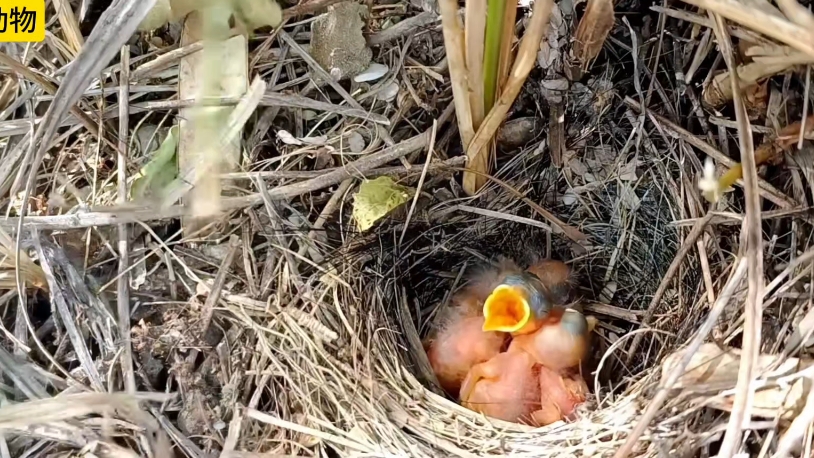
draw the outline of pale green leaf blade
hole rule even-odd
[[[161,144],[152,154],[152,158],[141,170],[132,185],[131,192],[131,196],[136,200],[148,197],[162,196],[163,190],[177,177],[178,169],[176,161],[176,155],[179,137],[178,130],[178,126],[173,126],[169,131],[167,136]]]
[[[392,179],[386,176],[382,176],[373,180],[366,181],[361,184],[354,200],[352,215],[360,231],[364,232],[369,229],[378,221],[387,216],[394,210],[409,201],[414,194],[414,189],[396,184]]]

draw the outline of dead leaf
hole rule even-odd
[[[622,206],[630,211],[634,211],[638,209],[641,203],[641,201],[633,189],[629,184],[623,184],[620,189],[619,197],[619,201]]]
[[[619,180],[624,181],[636,181],[638,178],[636,171],[637,167],[637,161],[633,160],[621,166],[620,167],[617,176]]]
[[[613,0],[588,0],[585,12],[579,23],[575,36],[575,42],[573,50],[574,56],[577,60],[582,71],[587,71],[594,59],[599,53],[608,35],[614,24],[614,7]]]
[[[755,382],[756,389],[753,402],[753,414],[765,418],[792,419],[804,403],[807,392],[803,383],[808,379],[797,373],[811,367],[814,362],[797,358],[787,358],[782,355],[759,354],[755,373],[760,376]],[[705,343],[693,355],[683,374],[679,378],[673,388],[705,393],[695,401],[720,410],[731,411],[734,397],[732,393],[737,382],[741,354],[735,349],[719,347],[716,343]],[[661,377],[663,383],[684,357],[685,349],[667,356],[662,364]],[[709,396],[710,389],[720,394],[714,397]],[[777,378],[788,377],[784,383],[778,383]]]

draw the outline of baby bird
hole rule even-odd
[[[596,325],[596,320],[593,316],[586,317],[577,310],[554,307],[546,317],[539,321],[540,325],[536,332],[528,334],[516,335],[513,340],[513,344],[515,344],[533,356],[536,362],[556,371],[574,368],[580,364],[586,356],[589,346],[590,334]]]
[[[539,366],[539,388],[541,395],[541,404],[539,409],[532,414],[533,423],[542,427],[561,420],[570,418],[579,404],[585,402],[588,392],[586,381],[576,372],[568,371],[564,373],[552,370],[544,366]]]
[[[588,389],[584,380],[570,363],[585,347],[571,351],[569,346],[578,338],[572,334],[572,329],[581,330],[576,325],[586,320],[579,312],[568,310],[566,316],[558,318],[556,322],[545,323],[535,332],[514,337],[507,351],[473,367],[463,382],[460,393],[463,406],[491,417],[507,421],[528,423],[543,426],[570,417],[578,405],[586,400]],[[552,346],[552,351],[547,353],[527,342]],[[552,341],[554,337],[561,338],[562,342]],[[591,329],[589,322],[584,329]]]
[[[556,309],[561,309],[570,296],[570,267],[559,261],[547,259],[533,264],[524,272],[511,271],[504,274],[486,298],[483,305],[484,331],[497,331],[520,335],[533,333],[545,323],[550,322],[547,317]]]
[[[483,363],[475,365],[467,375],[460,390],[461,402],[463,406],[490,417],[512,422],[530,423],[535,421],[535,413],[541,409],[541,397],[539,369],[532,356],[515,345],[511,343],[508,350]],[[548,415],[548,410],[554,412],[555,408],[549,408],[543,416]]]
[[[488,361],[499,353],[504,348],[510,332],[519,331],[525,333],[534,332],[543,322],[543,317],[553,308],[552,297],[559,301],[567,299],[569,268],[559,261],[545,260],[536,263],[525,271],[511,261],[503,259],[494,267],[485,269],[472,277],[468,284],[452,298],[450,306],[440,314],[430,338],[424,344],[430,364],[443,389],[453,396],[458,397],[460,387],[467,374],[474,365]],[[495,296],[487,307],[486,302],[491,296]],[[487,308],[495,311],[487,314]]]
[[[468,308],[464,302],[460,302],[449,309],[445,323],[438,332],[434,339],[425,345],[429,361],[436,376],[442,388],[452,396],[457,397],[461,384],[469,371],[475,365],[489,360],[498,354],[504,345],[507,335],[499,332],[486,332],[482,330],[484,320],[477,309]]]

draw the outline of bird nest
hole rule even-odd
[[[632,128],[623,118],[627,108],[620,103],[582,117],[583,124],[596,126],[576,132],[589,140],[573,146],[583,150],[579,156],[567,154],[561,167],[552,166],[543,138],[500,162],[494,178],[476,201],[456,197],[447,177],[427,183],[410,218],[397,214],[372,234],[349,236],[341,248],[329,257],[309,292],[319,323],[285,320],[286,330],[266,346],[284,376],[276,379],[274,393],[287,393],[288,402],[278,405],[298,425],[288,424],[290,439],[305,445],[320,441],[344,455],[407,456],[503,456],[510,454],[537,456],[597,456],[618,447],[655,391],[660,360],[685,342],[698,326],[702,309],[696,305],[701,299],[699,260],[688,255],[680,279],[658,304],[652,329],[629,332],[639,326],[681,243],[681,229],[674,224],[681,184],[675,182],[682,158],[651,155],[663,146],[650,144],[638,154],[627,144]],[[468,274],[505,256],[523,266],[542,255],[567,261],[575,272],[578,294],[587,312],[600,317],[600,327],[594,339],[594,372],[591,377],[592,394],[575,421],[537,428],[495,420],[468,410],[443,395],[436,386],[421,343],[435,314],[466,281]],[[642,455],[653,455],[662,447],[692,446],[688,438],[703,435],[703,424],[688,430],[683,422],[670,421],[677,413],[667,409],[641,444]],[[570,240],[553,219],[563,226],[578,230],[588,238],[581,241]],[[626,353],[634,335],[644,335],[633,358]],[[593,99],[607,95],[586,87]],[[339,233],[353,233],[352,228],[341,227]],[[540,205],[554,214],[540,214]]]
[[[577,16],[585,16],[582,2],[557,2],[537,63],[496,138],[497,155],[485,186],[472,198],[459,185],[465,157],[452,117],[454,111],[440,21],[431,1],[368,3],[376,13],[367,22],[354,15],[352,45],[364,47],[364,66],[375,52],[377,77],[365,84],[334,81],[306,49],[311,19],[293,19],[322,11],[335,0],[290,1],[282,16],[291,22],[241,45],[242,55],[210,54],[271,82],[254,86],[241,98],[223,97],[241,109],[242,136],[241,171],[204,179],[223,187],[223,218],[202,229],[191,223],[191,206],[128,197],[128,185],[166,178],[148,165],[171,163],[161,151],[173,142],[172,117],[154,112],[186,109],[185,93],[200,83],[185,69],[203,44],[184,41],[180,25],[140,36],[105,68],[137,25],[131,21],[141,2],[98,2],[79,29],[66,1],[45,43],[0,52],[3,68],[18,75],[1,92],[0,147],[3,151],[0,181],[8,218],[0,223],[3,344],[0,348],[0,455],[51,456],[84,453],[99,456],[169,456],[171,445],[189,456],[251,457],[255,454],[317,456],[607,456],[624,446],[620,456],[687,456],[716,453],[719,444],[741,443],[753,455],[794,449],[814,418],[803,360],[794,356],[812,344],[810,201],[814,163],[812,122],[798,123],[808,112],[810,79],[793,66],[812,63],[811,33],[776,11],[737,2],[684,0],[708,11],[616,1],[617,19],[590,73],[566,80],[562,75]],[[422,345],[436,316],[475,271],[507,258],[524,267],[541,256],[562,260],[573,269],[578,302],[598,320],[590,353],[589,396],[573,420],[538,428],[491,419],[462,407],[438,388]],[[415,197],[365,231],[351,217],[358,182],[385,174],[416,190]],[[782,152],[754,178],[754,164],[742,164],[746,180],[711,207],[699,193],[699,177],[716,186],[714,166],[700,162],[711,157],[722,169],[739,170],[733,158],[750,157],[750,135],[758,146]],[[731,90],[732,36],[742,48],[744,94]],[[105,129],[114,113],[123,115],[118,139]],[[753,363],[750,377],[737,377],[742,361]],[[171,169],[181,195],[189,183]],[[34,102],[50,105],[46,116],[39,118]],[[748,359],[718,346],[748,350]],[[187,143],[176,155],[196,153]],[[113,146],[132,145],[126,155]],[[742,127],[748,115],[755,129]]]

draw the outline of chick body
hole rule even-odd
[[[556,308],[544,320],[538,330],[532,333],[514,336],[513,343],[523,349],[534,357],[536,362],[556,371],[572,368],[579,365],[586,356],[589,345],[590,333],[595,325],[595,320],[592,316],[587,318],[576,310],[567,310]]]
[[[578,372],[558,371],[552,370],[544,366],[540,366],[538,374],[539,388],[541,395],[541,404],[539,409],[532,414],[533,422],[540,427],[571,417],[579,404],[585,402],[588,392],[588,388],[586,382]]]
[[[464,381],[461,390],[461,400],[463,406],[490,417],[512,422],[520,422],[529,423],[533,421],[533,414],[540,409],[541,393],[538,374],[539,369],[530,354],[511,346],[508,351],[497,355],[488,361],[474,366]]]

